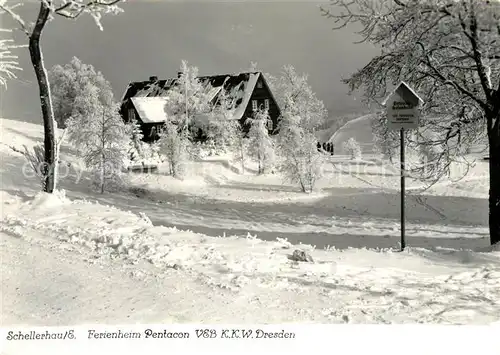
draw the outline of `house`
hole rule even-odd
[[[225,75],[203,76],[197,78],[204,84],[211,85],[210,96],[213,104],[217,104],[220,92],[224,89],[229,99],[234,103],[232,119],[238,120],[247,130],[249,125],[245,125],[245,120],[253,115],[254,111],[260,108],[267,110],[273,124],[269,129],[270,133],[275,133],[281,112],[279,107],[264,76],[261,72],[246,72],[237,74]],[[169,118],[164,108],[168,98],[168,92],[176,83],[178,78],[160,80],[155,76],[151,76],[148,81],[134,82],[129,84],[124,94],[121,105],[120,112],[126,123],[135,118],[141,127],[145,141],[153,141],[159,138],[159,131],[164,123]]]

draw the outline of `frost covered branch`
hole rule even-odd
[[[15,44],[14,40],[10,39],[0,39],[0,86],[7,88],[7,83],[8,79],[16,79],[17,77],[16,72],[22,70],[19,64],[17,55],[13,54],[12,49],[16,49],[26,47],[24,46]],[[0,30],[2,33],[7,31]]]

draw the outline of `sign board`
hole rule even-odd
[[[418,128],[419,122],[419,106],[424,101],[406,84],[402,82],[384,103],[387,111],[388,126],[389,130],[414,129]]]

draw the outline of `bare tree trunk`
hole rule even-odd
[[[493,245],[500,242],[500,134],[498,121],[488,132],[489,140],[489,177],[490,181],[489,200],[489,220],[490,244]],[[500,120],[499,116],[496,120]]]
[[[101,194],[104,194],[105,188],[105,173],[106,175],[105,166],[106,162],[105,149],[105,124],[106,124],[105,120],[105,116],[104,107],[102,110],[102,114],[101,141],[101,190]]]
[[[262,168],[261,159],[262,161],[261,157],[261,153],[259,151],[258,156],[258,174],[261,175],[262,173]]]
[[[237,138],[240,140],[238,141],[240,152],[241,163],[242,171],[242,172],[240,173],[245,174],[245,157],[244,146],[244,142],[243,133],[239,132],[238,134],[241,134],[241,136]]]
[[[104,152],[102,152],[101,157],[101,194],[104,194],[105,190],[105,157]]]
[[[43,56],[41,49],[40,42],[41,35],[49,16],[50,12],[45,3],[41,2],[39,13],[32,33],[29,38],[29,49],[32,64],[36,74],[39,90],[44,129],[44,159],[45,165],[43,168],[43,191],[51,193],[56,189],[57,176],[57,166],[58,162],[57,155],[55,131],[56,125],[53,112],[50,89],[46,70],[44,65]]]

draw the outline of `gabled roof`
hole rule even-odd
[[[215,99],[224,87],[229,97],[235,104],[233,115],[233,119],[241,119],[243,116],[259,77],[261,76],[261,72],[244,72],[246,73],[207,76],[201,76],[197,78],[204,84],[210,84],[213,88],[210,93],[211,100]],[[172,79],[137,82],[133,82],[129,84],[123,97],[123,102],[129,99],[133,99],[134,105],[139,112],[138,105],[154,105],[159,103],[159,101],[149,100],[141,101],[136,98],[165,98],[168,94],[169,89],[173,87],[177,82],[177,78]],[[140,117],[145,122],[154,122],[159,117],[156,109],[150,112],[151,109],[143,110],[145,116],[156,111],[156,116],[150,118],[146,117]]]
[[[162,123],[166,121],[168,116],[165,110],[165,106],[168,99],[165,97],[132,97],[131,100],[138,114],[140,119],[145,123]]]
[[[407,84],[403,81],[386,97],[386,98],[382,103],[383,106],[385,106],[391,97],[396,94],[406,101],[411,103],[416,106],[420,104],[420,105],[424,103],[424,100]]]

